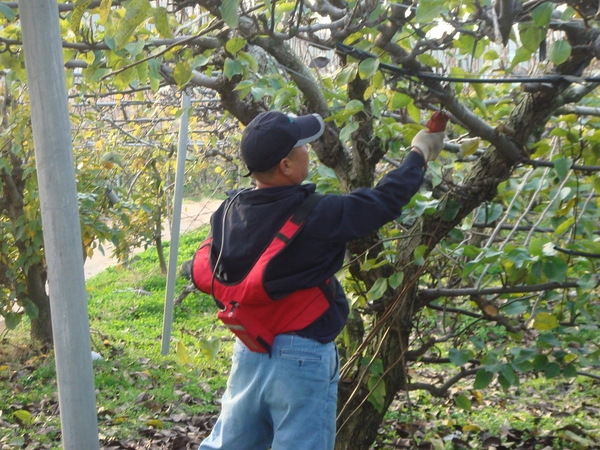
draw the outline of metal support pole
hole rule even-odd
[[[177,275],[177,261],[180,230],[181,209],[183,193],[183,188],[188,137],[190,98],[185,89],[182,93],[182,105],[183,113],[180,119],[179,139],[178,144],[176,178],[175,183],[173,213],[171,229],[171,237],[169,249],[169,259],[163,321],[163,331],[161,353],[166,356],[169,352],[173,316],[175,287]]]
[[[93,450],[99,448],[97,419],[91,351],[91,344],[84,273],[82,246],[66,87],[57,0],[19,0],[19,7],[30,101],[45,250],[48,272],[52,322],[62,433],[62,443],[65,450]]]

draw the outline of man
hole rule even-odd
[[[288,301],[294,293],[302,293],[293,299],[295,305],[304,301],[309,310],[312,299],[306,302],[303,292],[315,293],[316,286],[325,286],[314,301],[326,299],[324,312],[312,312],[308,324],[299,329],[289,326],[290,332],[277,333],[272,341],[252,351],[238,338],[235,343],[231,371],[222,401],[222,411],[209,437],[202,442],[199,449],[252,450],[331,450],[335,443],[337,392],[339,373],[338,355],[334,340],[345,325],[349,309],[343,290],[334,275],[342,266],[347,242],[369,234],[396,218],[421,185],[426,164],[438,156],[443,146],[444,132],[432,133],[422,130],[413,138],[411,150],[400,167],[388,172],[374,188],[363,188],[344,195],[323,195],[312,205],[297,235],[261,267],[262,286],[273,303]],[[256,189],[230,192],[229,197],[211,217],[211,245],[204,254],[196,253],[196,279],[204,278],[203,291],[212,293],[223,308],[225,298],[217,298],[215,284],[227,288],[247,281],[248,275],[290,216],[294,215],[315,191],[315,184],[302,184],[308,173],[309,160],[307,144],[323,135],[325,124],[317,114],[294,117],[275,111],[260,113],[244,130],[241,145],[242,157],[255,181]]]

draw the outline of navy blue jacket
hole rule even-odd
[[[344,195],[325,195],[309,214],[305,226],[292,243],[268,265],[265,275],[265,288],[272,298],[281,298],[294,290],[316,286],[330,277],[335,284],[335,297],[329,309],[311,325],[297,333],[324,343],[332,341],[342,330],[346,322],[349,310],[345,295],[334,275],[343,266],[346,243],[374,232],[387,223],[399,217],[403,208],[418,190],[423,180],[425,160],[418,153],[409,152],[401,166],[387,173],[374,188],[361,188]],[[234,282],[243,278],[283,224],[297,209],[307,196],[315,192],[316,187],[313,183],[299,185],[228,192],[229,197],[211,217],[211,223],[213,240],[212,253],[213,262],[220,256],[217,274],[223,281]],[[228,209],[225,219],[222,215],[227,205],[239,193]]]

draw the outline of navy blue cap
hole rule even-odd
[[[287,156],[292,149],[311,142],[319,138],[324,133],[324,122],[321,116],[317,114],[312,114],[301,116],[288,115],[277,111],[268,111],[258,114],[248,125],[243,132],[241,144],[241,151],[242,157],[250,172],[261,172],[271,169]]]

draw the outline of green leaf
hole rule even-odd
[[[545,312],[540,312],[534,317],[533,327],[538,330],[543,331],[551,330],[556,328],[560,325],[557,319],[553,314]]]
[[[137,74],[135,68],[131,67],[130,68],[119,73],[114,77],[113,81],[116,87],[120,90],[126,90],[134,80],[134,78]]]
[[[548,243],[548,238],[544,237],[535,237],[530,241],[529,250],[530,254],[534,257],[543,255],[543,250],[544,246]]]
[[[559,364],[554,362],[550,362],[552,363],[547,364],[545,368],[544,369],[544,375],[549,379],[554,378],[560,375],[561,369]]]
[[[353,133],[358,129],[359,125],[358,123],[354,122],[348,122],[340,131],[340,140],[343,142],[350,142],[352,138],[352,133]]]
[[[563,282],[565,281],[568,268],[567,263],[559,257],[555,257],[550,260],[545,262],[543,268],[543,273],[549,280],[557,282]]]
[[[353,115],[364,110],[364,103],[359,100],[350,100],[346,105],[344,109],[345,109],[345,113],[348,115]]]
[[[88,7],[92,0],[79,0],[76,1],[71,14],[70,23],[70,28],[73,33],[78,34],[80,26],[81,20]]]
[[[376,359],[370,366],[370,374],[367,383],[370,393],[368,398],[370,402],[379,412],[383,412],[386,390],[384,381],[382,377],[383,371],[383,365],[380,359]]]
[[[238,61],[227,57],[224,64],[224,68],[223,73],[230,81],[234,76],[243,74],[243,65]]]
[[[539,27],[547,27],[549,24],[555,7],[552,3],[548,2],[544,2],[534,8],[531,14],[532,20],[533,18],[533,23]]]
[[[505,390],[511,387],[511,384],[502,373],[499,373],[497,379],[498,382],[501,386]]]
[[[460,210],[461,204],[454,200],[448,200],[443,207],[443,221],[451,221],[455,219]]]
[[[527,249],[521,248],[515,248],[508,253],[507,258],[512,262],[513,262],[516,268],[520,268],[524,266],[526,262],[530,261],[531,257]]]
[[[533,369],[538,370],[540,371],[544,369],[548,363],[548,358],[546,355],[542,354],[537,354],[539,355],[536,355],[532,362],[532,365]]]
[[[570,158],[558,158],[552,161],[554,169],[561,180],[567,176],[569,171],[573,165],[573,160]]]
[[[527,61],[531,58],[532,52],[523,46],[524,47],[519,47],[516,51],[510,65],[510,70],[514,69],[515,66],[522,62],[526,62]]]
[[[453,348],[449,350],[449,359],[455,366],[459,367],[465,365],[473,356],[473,351],[466,349],[461,350]]]
[[[233,29],[237,28],[239,21],[238,9],[241,2],[241,0],[224,0],[219,8],[223,20],[227,25],[229,27]]]
[[[112,4],[112,0],[101,0],[100,3],[98,10],[99,8],[99,23],[103,25],[105,25],[108,17],[109,16]]]
[[[377,70],[379,66],[379,58],[367,58],[359,63],[358,69],[359,77],[364,80],[371,78]]]
[[[571,54],[572,48],[570,44],[565,40],[559,40],[552,43],[549,50],[548,55],[549,59],[553,64],[558,65],[563,63],[568,60]]]
[[[486,224],[486,225],[494,222],[501,216],[504,211],[502,205],[498,203],[485,203],[478,208],[476,217],[475,218],[476,221]],[[475,140],[479,142],[479,138]]]
[[[126,13],[122,22],[120,23],[114,36],[115,49],[117,50],[123,48],[127,43],[139,25],[147,19],[151,13],[151,6],[149,0],[130,0],[126,5]]]
[[[408,104],[412,102],[412,98],[405,94],[398,92],[394,92],[390,100],[390,108],[393,109],[400,109],[407,106]]]
[[[455,401],[456,406],[466,411],[470,411],[472,407],[472,405],[471,401],[468,397],[463,394],[459,394],[461,395],[456,396]]]
[[[0,14],[5,17],[6,20],[10,22],[15,20],[16,16],[12,8],[3,3],[0,3]]]
[[[425,264],[425,260],[424,256],[426,252],[428,247],[425,245],[420,245],[415,248],[413,255],[415,265],[422,266]]]
[[[173,36],[172,32],[169,26],[168,19],[168,10],[164,7],[158,7],[153,11],[154,23],[157,31],[161,37],[166,38],[172,38]]]
[[[404,277],[404,272],[397,272],[393,274],[388,278],[388,285],[393,289],[394,289],[401,285],[403,281]]]
[[[519,384],[519,379],[514,369],[511,364],[503,364],[500,369],[500,373],[505,379],[509,384],[509,386],[515,386]]]
[[[483,389],[487,387],[492,381],[494,377],[493,373],[481,367],[477,372],[473,386],[474,389]]]
[[[572,364],[568,364],[563,370],[563,375],[567,378],[574,378],[578,376],[578,371],[576,366]]]
[[[367,293],[367,300],[372,301],[380,299],[386,291],[388,286],[387,280],[384,278],[378,278],[375,282],[371,288]]]
[[[232,55],[236,55],[238,51],[242,49],[246,45],[247,41],[244,39],[240,37],[235,37],[233,38],[228,40],[225,45],[226,50]]]
[[[358,71],[357,65],[351,64],[341,69],[335,77],[336,85],[346,87],[348,83],[352,81],[356,78]]]
[[[243,65],[251,71],[256,73],[258,70],[258,64],[255,58],[250,54],[246,52],[242,51],[238,51],[237,55],[237,58],[241,63]]]
[[[445,0],[422,0],[417,2],[417,6],[415,18],[415,21],[421,23],[426,23],[431,22],[440,17],[440,13],[442,8],[445,3]]]
[[[462,140],[460,144],[459,155],[463,158],[474,154],[477,150],[481,141],[480,138],[467,138]]]
[[[15,313],[11,312],[8,312],[4,317],[5,325],[7,329],[12,330],[16,328],[19,324],[21,322],[22,316],[23,315]]]
[[[538,49],[541,42],[545,36],[543,29],[537,26],[530,24],[521,24],[519,28],[520,32],[520,39],[523,46],[525,48],[531,52],[536,52]]]
[[[34,303],[31,300],[27,299],[24,304],[24,309],[26,314],[28,318],[33,319],[37,319],[39,315],[39,307]]]

